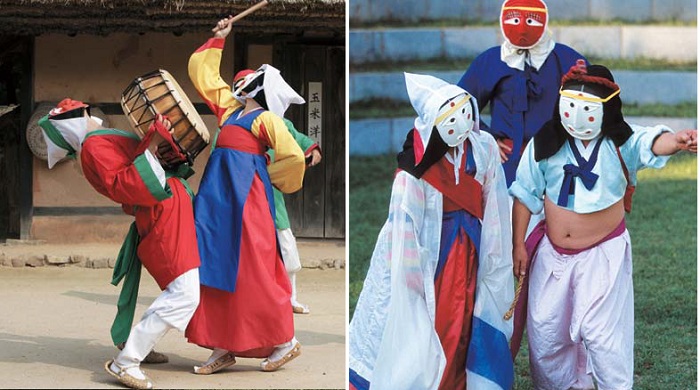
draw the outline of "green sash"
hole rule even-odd
[[[141,263],[137,255],[137,249],[140,239],[135,222],[133,222],[123,243],[115,263],[111,284],[117,286],[122,279],[124,280],[117,304],[117,313],[111,328],[111,334],[114,344],[117,345],[126,341],[129,335],[134,316],[139,287],[141,271]]]

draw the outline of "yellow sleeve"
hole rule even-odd
[[[211,38],[194,52],[189,59],[188,68],[189,77],[198,92],[205,102],[217,117],[219,126],[221,126],[231,113],[243,105],[232,96],[231,86],[222,79],[219,72],[222,55],[225,39],[221,38]]]
[[[268,167],[268,171],[273,185],[278,188],[281,192],[290,193],[297,191],[302,187],[305,170],[305,158],[303,152],[290,133],[286,125],[280,117],[269,111],[265,111],[255,119],[251,130],[255,136],[263,140],[274,150],[275,156],[274,161]]]

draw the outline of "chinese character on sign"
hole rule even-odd
[[[319,126],[311,126],[313,127],[309,128],[309,132],[308,136],[315,139],[320,135],[320,130]]]
[[[322,90],[323,84],[320,82],[309,82],[308,86],[307,125],[308,123],[307,135],[320,145],[322,144],[322,132],[323,119]]]
[[[318,108],[313,108],[309,114],[310,118],[316,119],[320,119],[321,118],[320,111]]]

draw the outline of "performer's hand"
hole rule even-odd
[[[216,27],[211,30],[214,32],[214,37],[219,38],[226,38],[232,30],[232,26],[233,22],[232,23],[233,16],[229,14],[229,18],[222,19],[217,23]]]
[[[501,140],[497,139],[496,141],[499,147],[499,150],[501,159],[501,163],[508,161],[508,155],[512,153],[512,147],[509,146]]]
[[[525,275],[527,271],[529,261],[526,248],[524,243],[513,246],[513,272],[517,279],[521,275]]]
[[[174,130],[171,123],[167,117],[160,114],[157,114],[152,125],[153,126],[161,126],[168,130],[168,132],[172,135]],[[164,140],[160,133],[156,132],[153,137],[148,148],[155,156],[159,145]]]
[[[321,161],[322,157],[321,154],[318,149],[313,149],[311,153],[311,161],[309,164],[310,167],[317,165]]]
[[[697,153],[697,130],[682,130],[675,133],[675,139],[677,146],[679,150],[686,150],[693,153]]]

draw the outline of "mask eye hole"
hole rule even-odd
[[[569,103],[569,105],[571,108],[575,108],[573,107],[575,106],[573,102]]]
[[[589,111],[589,106],[584,106],[584,111]]]
[[[466,108],[463,108],[462,110],[462,114],[465,114],[466,112]]]
[[[449,124],[450,122],[450,124],[455,122],[455,118],[451,118],[448,122]]]

